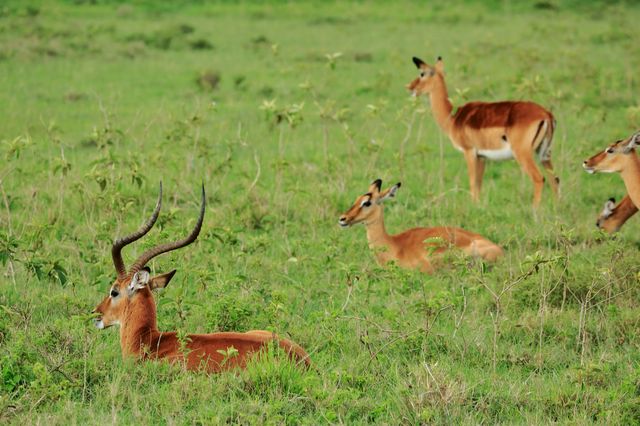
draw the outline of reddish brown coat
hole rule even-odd
[[[395,235],[390,235],[385,231],[382,202],[386,199],[394,197],[400,183],[380,193],[381,180],[376,180],[371,185],[368,192],[358,197],[350,208],[339,218],[339,224],[344,227],[362,223],[366,226],[367,235],[369,246],[374,252],[378,263],[384,265],[389,262],[394,261],[401,267],[409,269],[418,269],[425,272],[432,272],[439,266],[437,261],[438,255],[452,249],[458,249],[470,256],[480,257],[489,261],[494,261],[503,255],[502,248],[481,235],[459,228],[451,227],[414,228]]]
[[[554,174],[551,159],[551,146],[555,125],[554,116],[540,105],[528,101],[478,102],[471,102],[462,106],[454,113],[454,108],[449,99],[444,76],[444,66],[440,57],[433,67],[418,58],[414,58],[414,62],[420,71],[420,76],[406,86],[414,95],[429,94],[432,113],[437,124],[449,137],[454,147],[463,153],[467,166],[471,196],[474,201],[479,200],[486,159],[500,160],[512,158],[518,162],[522,169],[531,178],[534,188],[533,203],[536,207],[541,201],[544,179],[534,160],[534,155],[538,155],[547,174],[554,194],[558,194],[559,180]]]
[[[640,145],[640,131],[625,139],[617,141],[583,162],[584,169],[590,173],[602,172],[609,173],[620,173],[627,191],[625,198],[616,206],[608,217],[604,218],[602,214],[598,219],[597,225],[608,232],[616,232],[640,207],[640,159],[637,154],[635,148]]]

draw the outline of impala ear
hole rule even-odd
[[[628,144],[624,147],[623,151],[625,154],[630,152],[633,149],[638,146],[640,146],[640,131],[638,131],[631,137]]]
[[[381,179],[377,179],[372,182],[371,183],[369,187],[368,192],[372,194],[378,194],[380,191],[382,183],[382,181]]]
[[[155,276],[150,280],[149,286],[152,291],[159,288],[165,288],[175,274],[177,270],[173,270],[167,273]]]
[[[147,286],[149,282],[150,274],[150,270],[148,267],[144,267],[144,268],[134,274],[128,287],[129,293],[133,293],[134,291],[139,290]]]
[[[603,210],[601,214],[601,216],[605,219],[606,219],[611,216],[615,207],[615,198],[610,198],[605,202]]]
[[[444,64],[441,56],[438,56],[434,67],[437,72],[441,74],[444,73]]]
[[[420,59],[416,57],[413,57],[412,59],[414,64],[419,70],[422,66],[426,66],[427,64],[423,61]]]
[[[397,191],[400,187],[402,182],[398,182],[398,183],[381,193],[377,201],[377,203],[381,203],[390,198],[396,197],[395,196]]]

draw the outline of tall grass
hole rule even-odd
[[[581,160],[639,127],[637,6],[623,3],[539,2],[534,5],[507,2],[477,3],[181,3],[160,7],[150,2],[10,2],[0,6],[0,264],[0,420],[9,423],[292,423],[640,423],[638,224],[633,218],[613,239],[595,231],[595,216],[608,196],[622,197],[625,188],[617,175],[589,176],[580,171]],[[187,332],[268,329],[291,338],[310,352],[315,368],[301,372],[276,353],[259,360],[248,371],[209,376],[154,362],[140,363],[121,359],[117,330],[96,331],[88,317],[115,277],[108,250],[114,237],[135,228],[152,209],[160,179],[165,187],[165,205],[154,231],[124,251],[128,262],[150,246],[185,234],[196,218],[200,181],[206,182],[208,205],[202,235],[193,246],[155,259],[150,266],[157,272],[179,269],[169,288],[157,294],[160,329]],[[465,163],[437,128],[425,99],[410,99],[402,87],[415,75],[412,56],[444,58],[450,93],[455,106],[470,100],[531,99],[550,108],[559,121],[552,156],[563,185],[560,201],[552,201],[548,186],[538,215],[530,209],[532,185],[513,162],[488,164],[480,204],[470,204]],[[337,217],[375,177],[404,184],[384,216],[390,233],[416,226],[455,225],[481,233],[505,247],[506,259],[490,266],[452,255],[443,270],[433,275],[376,266],[361,228],[338,230]]]

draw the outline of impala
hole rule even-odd
[[[203,370],[215,372],[236,367],[243,368],[251,357],[266,348],[270,341],[274,341],[299,363],[309,365],[309,357],[303,349],[291,341],[283,339],[268,331],[256,330],[244,333],[234,332],[224,332],[208,334],[191,334],[180,337],[174,332],[162,332],[157,329],[156,308],[152,290],[166,287],[177,270],[151,277],[147,263],[158,255],[187,246],[196,240],[201,229],[205,211],[205,194],[203,185],[200,213],[195,227],[187,237],[181,240],[156,246],[144,252],[127,271],[120,251],[127,245],[139,239],[149,232],[157,220],[161,208],[162,192],[162,184],[160,184],[159,196],[153,213],[146,223],[134,233],[114,241],[111,251],[117,277],[110,289],[109,294],[95,309],[95,324],[100,330],[116,324],[120,326],[120,341],[123,357],[132,356],[142,359],[164,359],[174,363],[181,363],[191,370]]]
[[[467,165],[472,199],[477,202],[480,194],[486,159],[493,160],[504,160],[514,158],[521,168],[532,180],[534,188],[533,206],[539,205],[545,179],[536,164],[533,156],[536,152],[549,178],[549,182],[555,196],[558,192],[559,180],[554,174],[551,159],[551,146],[555,125],[553,114],[534,102],[508,101],[490,103],[484,102],[470,102],[460,107],[453,114],[453,106],[449,99],[444,76],[443,60],[439,56],[434,66],[429,65],[415,56],[412,60],[421,73],[407,87],[414,96],[429,94],[432,113],[437,124],[449,138],[455,148],[463,153]]]
[[[596,222],[597,227],[609,233],[617,232],[627,220],[637,212],[638,208],[633,203],[630,197],[627,194],[617,206],[615,203],[615,199],[611,198],[606,202],[603,209]]]
[[[599,225],[601,227],[609,232],[613,232],[623,225],[629,217],[636,213],[640,205],[640,159],[635,152],[635,148],[640,145],[640,131],[627,138],[609,145],[605,150],[600,152],[583,162],[584,169],[589,173],[603,172],[604,173],[620,173],[626,188],[628,194],[615,209],[610,208],[611,212],[605,219],[605,223],[608,219],[611,223],[607,224],[612,231]],[[605,211],[601,214],[601,218],[608,213],[607,205],[605,205]]]
[[[383,219],[383,202],[395,196],[402,183],[398,183],[381,192],[382,181],[378,179],[371,183],[367,193],[357,197],[351,208],[339,218],[339,226],[346,227],[361,223],[365,224],[369,246],[374,251],[378,264],[383,265],[391,261],[396,261],[399,266],[409,269],[419,269],[424,272],[431,272],[435,270],[435,266],[432,261],[434,254],[441,254],[448,250],[458,248],[468,255],[482,258],[489,261],[494,261],[503,255],[503,249],[491,241],[478,234],[454,227],[412,228],[397,235],[389,235],[386,231]]]

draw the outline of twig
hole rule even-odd
[[[7,227],[9,231],[9,235],[13,235],[12,225],[11,220],[11,214],[7,196],[5,191],[4,188],[3,181],[4,180],[0,179],[0,189],[2,192],[3,200],[7,214]]]
[[[254,153],[254,162],[256,163],[257,169],[256,175],[254,179],[249,187],[247,192],[251,192],[255,187],[260,177],[261,173],[261,167],[257,152],[256,150]]]
[[[385,344],[380,348],[373,353],[369,361],[369,366],[375,357],[376,358],[378,354],[388,347],[389,346],[395,343],[400,340],[403,340],[416,333],[422,331],[426,331],[423,327],[419,327],[419,328],[413,330],[409,332],[395,338]]]
[[[397,337],[386,343],[376,351],[372,354],[369,362],[369,366],[375,357],[376,358],[378,354],[384,350],[384,349],[400,340],[403,340],[416,333],[420,331],[424,331],[428,335],[431,329],[435,323],[440,313],[452,307],[454,305],[448,305],[438,310],[428,328],[420,327],[402,335]]]
[[[405,146],[409,139],[410,139],[417,114],[418,113],[414,110],[411,116],[411,119],[407,125],[407,130],[405,136],[401,142],[399,152],[400,162],[399,166],[400,170],[401,178],[404,179],[404,166]]]
[[[367,318],[363,318],[354,316],[341,316],[337,318],[340,319],[348,319],[360,321],[369,323],[376,327],[379,330],[386,333],[393,334],[400,334],[403,332],[401,331],[385,328],[380,325],[374,321]]]
[[[353,286],[351,285],[348,286],[348,291],[346,299],[341,309],[341,312],[344,312],[349,302],[350,297],[353,290]]]
[[[446,399],[444,394],[438,381],[437,381],[428,365],[428,363],[424,362],[423,365],[431,378],[434,382],[436,385],[439,395],[440,393],[441,400],[446,411],[447,415],[449,415],[449,411],[447,406],[446,403]]]

